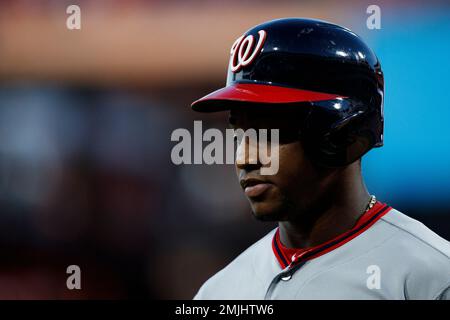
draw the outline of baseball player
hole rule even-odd
[[[256,219],[264,221],[278,221],[278,227],[251,246],[203,285],[194,299],[450,299],[450,244],[419,222],[379,201],[367,191],[361,173],[361,157],[371,149],[383,145],[383,106],[384,80],[380,62],[370,48],[355,34],[346,28],[326,22],[315,20],[290,18],[266,22],[249,30],[232,45],[226,86],[194,102],[191,107],[199,112],[230,111],[230,125],[237,129],[262,128],[279,130],[279,171],[272,175],[261,175],[262,162],[251,158],[251,152],[236,152],[236,169],[238,178]],[[242,139],[236,148],[258,148]]]

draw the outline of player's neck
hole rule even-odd
[[[346,178],[341,181],[331,193],[334,199],[329,199],[329,205],[314,213],[302,213],[298,215],[303,218],[293,221],[283,221],[279,222],[280,236],[280,240],[286,247],[293,248],[303,248],[317,246],[349,230],[354,226],[358,219],[364,212],[370,199],[370,196],[359,173],[355,176]]]

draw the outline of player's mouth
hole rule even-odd
[[[244,190],[246,196],[250,198],[255,198],[260,196],[270,188],[271,188],[272,184],[272,183],[265,181],[253,178],[248,178],[246,179],[241,179],[240,182],[241,186]]]

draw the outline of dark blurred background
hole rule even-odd
[[[450,163],[449,100],[450,5],[444,1],[333,1],[127,1],[123,0],[43,1],[0,1],[0,299],[192,298],[200,284],[275,226],[253,220],[231,165],[173,165],[170,158],[172,131],[177,128],[193,129],[193,120],[203,120],[203,127],[225,128],[226,114],[197,115],[190,110],[190,102],[224,85],[230,45],[247,29],[266,20],[290,16],[318,18],[345,25],[363,37],[380,58],[386,78],[385,117],[385,147],[371,151],[364,159],[363,168],[369,190],[382,201],[419,220],[446,239],[450,239]],[[67,290],[66,285],[66,267],[79,264],[82,274],[82,290]],[[81,6],[82,30],[68,30],[66,9],[71,3]],[[366,26],[367,8],[372,3],[381,7],[381,30],[369,30]]]

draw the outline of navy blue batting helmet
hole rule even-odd
[[[249,30],[236,40],[231,47],[227,81],[226,86],[192,103],[192,107],[195,111],[206,112],[228,110],[234,107],[257,106],[270,106],[280,108],[295,105],[306,110],[305,118],[299,121],[300,136],[308,155],[319,164],[332,167],[345,166],[355,161],[371,149],[383,145],[383,106],[384,80],[380,63],[373,51],[354,33],[347,28],[327,22],[309,19],[289,18],[270,21],[259,25]]]

